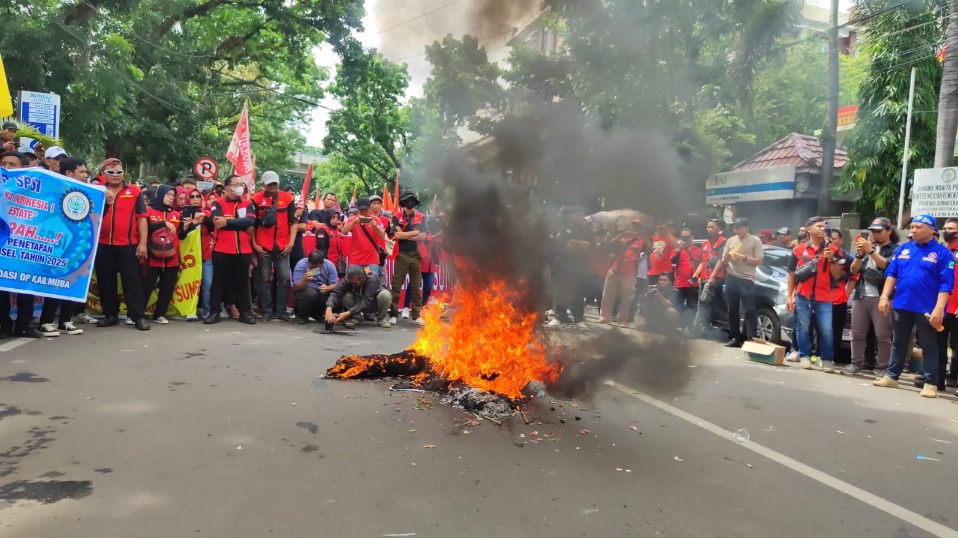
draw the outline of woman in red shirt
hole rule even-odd
[[[153,322],[160,324],[169,323],[165,316],[173,294],[179,270],[179,240],[186,235],[181,230],[180,213],[173,210],[176,194],[173,186],[161,185],[147,191],[148,206],[146,215],[148,223],[147,248],[148,254],[144,261],[145,267],[142,283],[143,293],[148,305],[152,292],[158,288],[158,294],[153,313]]]

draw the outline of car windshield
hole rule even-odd
[[[783,248],[766,248],[764,251],[764,262],[761,267],[765,273],[778,277],[787,275],[787,267],[789,259],[792,253],[788,250]]]

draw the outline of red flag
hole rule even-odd
[[[250,193],[254,192],[254,165],[250,142],[250,137],[248,111],[246,104],[245,104],[235,130],[227,152],[225,157],[235,166],[235,174],[241,177],[245,182]]]
[[[304,181],[302,190],[301,195],[301,207],[306,208],[309,199],[309,195],[311,184],[311,178],[313,170],[313,164],[309,164]]]

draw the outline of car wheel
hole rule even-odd
[[[782,343],[781,334],[781,328],[780,321],[777,314],[771,308],[759,308],[757,312],[757,336],[769,342],[780,344]]]

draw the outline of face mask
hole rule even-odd
[[[241,186],[237,186],[239,187],[233,187],[232,190],[235,196],[242,196],[244,191],[243,187]]]
[[[943,239],[947,242],[951,242],[952,241],[958,237],[958,231],[943,231],[942,234]]]

